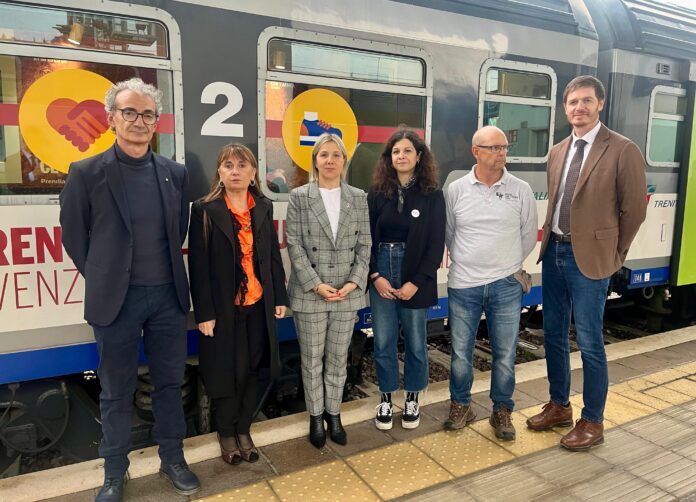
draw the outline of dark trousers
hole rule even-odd
[[[107,476],[121,476],[127,471],[129,464],[128,457],[133,401],[137,377],[139,342],[142,334],[152,382],[154,389],[151,396],[155,423],[151,434],[159,446],[159,455],[163,463],[169,464],[184,461],[183,444],[186,428],[181,396],[181,389],[187,352],[186,335],[186,316],[179,304],[174,284],[153,287],[137,286],[129,287],[122,309],[114,322],[108,326],[93,326],[100,358],[98,373],[101,385],[100,404],[103,437],[98,452],[105,460],[105,472]]]
[[[263,298],[253,305],[241,311],[233,323],[234,337],[246,337],[246,344],[238,344],[248,346],[248,355],[238,354],[244,358],[248,358],[248,373],[236,382],[235,388],[230,387],[228,396],[213,399],[214,416],[219,434],[223,437],[231,437],[239,433],[248,435],[256,406],[258,373],[258,369],[268,344],[268,339]],[[234,360],[231,358],[230,364],[234,364]]]

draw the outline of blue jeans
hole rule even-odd
[[[603,316],[609,282],[609,278],[596,280],[588,278],[581,273],[576,264],[571,244],[550,241],[543,257],[542,276],[543,314],[544,342],[551,400],[558,404],[565,405],[569,402],[571,378],[569,356],[569,332],[572,310],[575,320],[577,344],[581,352],[583,364],[583,391],[584,407],[581,415],[583,419],[601,424],[608,388],[608,370],[603,338]]]
[[[426,338],[428,308],[412,309],[403,307],[400,300],[383,299],[377,292],[375,287],[372,283],[369,289],[374,338],[374,355],[380,392],[393,392],[399,389],[399,371],[397,355],[397,346],[399,335],[399,323],[403,331],[405,346],[404,379],[404,387],[407,392],[415,392],[423,390],[427,387],[429,374]],[[394,288],[402,287],[401,268],[405,251],[405,243],[380,243],[377,258],[377,267],[380,274],[388,280]]]
[[[513,395],[515,384],[515,359],[523,292],[521,284],[512,275],[488,284],[470,288],[448,288],[449,304],[449,319],[452,347],[450,386],[451,399],[456,402],[468,406],[471,400],[471,388],[473,381],[473,355],[476,336],[482,313],[485,313],[493,361],[490,394],[495,412],[503,406],[512,411],[514,407]]]

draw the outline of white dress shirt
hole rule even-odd
[[[555,208],[552,220],[551,228],[552,232],[561,235],[563,234],[559,226],[559,219],[561,203],[565,189],[566,180],[570,165],[577,149],[576,143],[578,139],[583,139],[586,143],[583,152],[583,158],[580,170],[581,173],[592,146],[595,140],[602,123],[598,121],[594,128],[587,132],[583,137],[578,138],[573,131],[571,144],[565,161],[564,168],[560,182]]]

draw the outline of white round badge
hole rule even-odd
[[[411,212],[412,217],[417,218],[420,216],[420,211],[417,209],[413,209]]]

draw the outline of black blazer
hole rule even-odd
[[[443,258],[446,221],[445,203],[442,189],[425,194],[417,190],[410,194],[409,214],[416,209],[419,213],[418,217],[411,216],[401,275],[404,283],[410,281],[419,288],[409,301],[402,301],[402,305],[407,308],[424,308],[437,304],[437,271]],[[370,276],[377,271],[377,258],[378,246],[381,240],[378,223],[384,206],[389,201],[384,195],[371,189],[368,194],[368,200],[372,238],[372,250],[370,260]]]
[[[125,185],[116,156],[115,147],[111,147],[103,153],[71,164],[65,186],[60,194],[60,222],[62,229],[62,242],[68,254],[85,280],[85,296],[84,317],[91,325],[106,326],[113,322],[121,309],[129,286],[133,247],[133,238]],[[184,166],[154,153],[154,163],[162,201],[174,281],[181,310],[188,313],[190,307],[188,284],[181,248],[187,233],[189,211],[185,193],[188,181],[188,173]]]
[[[189,241],[189,269],[195,318],[197,323],[216,320],[213,337],[199,336],[200,369],[208,394],[213,398],[228,395],[229,389],[228,381],[233,378],[235,357],[234,324],[237,313],[234,303],[241,279],[239,270],[241,257],[237,257],[235,245],[237,237],[233,227],[232,216],[223,198],[207,202],[197,201],[192,205]],[[251,209],[254,264],[255,272],[264,292],[263,297],[269,341],[270,368],[272,377],[280,375],[280,363],[276,331],[275,306],[288,305],[288,299],[285,283],[285,274],[279,248],[278,238],[273,222],[273,209],[271,200],[251,192],[256,205]],[[204,234],[204,216],[207,212],[209,220],[207,239]]]

